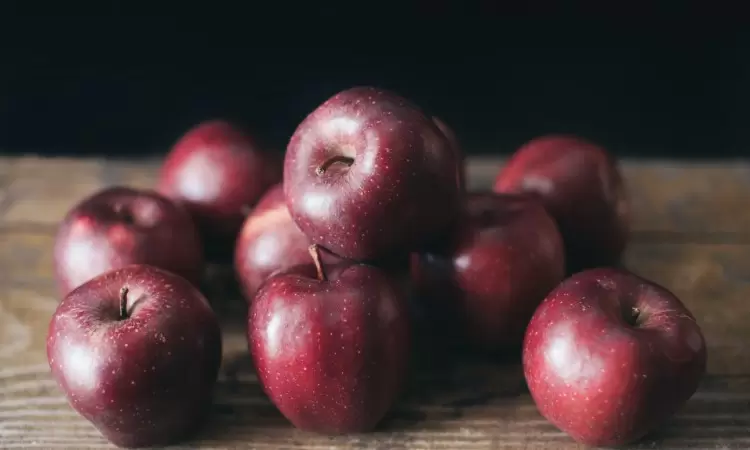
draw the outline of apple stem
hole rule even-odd
[[[130,290],[126,287],[122,287],[120,290],[119,307],[120,319],[127,319],[127,295]]]
[[[641,312],[641,310],[637,307],[631,307],[630,314],[628,318],[628,323],[632,326],[636,326],[639,324],[639,320]]]
[[[323,268],[319,249],[318,245],[314,244],[308,248],[310,254],[312,258],[317,271],[317,276],[319,281],[326,281],[327,278]]]
[[[352,166],[354,163],[354,158],[349,157],[341,155],[337,155],[327,160],[320,165],[316,169],[316,175],[322,175],[333,165],[337,163],[342,163],[348,167]]]

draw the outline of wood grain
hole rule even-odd
[[[705,333],[709,348],[709,372],[697,394],[666,427],[632,448],[707,449],[750,448],[750,351],[747,346],[750,330],[750,164],[688,163],[626,161],[623,165],[634,208],[634,235],[625,257],[625,264],[636,272],[669,287],[693,310]],[[182,448],[333,449],[581,449],[541,417],[527,394],[518,365],[468,361],[456,366],[415,370],[405,395],[376,432],[358,436],[328,437],[300,432],[289,425],[263,395],[252,370],[241,325],[245,306],[229,282],[231,274],[226,268],[211,267],[203,287],[224,321],[225,357],[211,422]],[[50,377],[45,354],[46,327],[58,301],[51,278],[51,250],[56,224],[74,203],[104,186],[123,184],[152,187],[158,167],[155,161],[114,161],[28,158],[0,158],[0,448],[110,448],[93,427],[74,413]],[[470,183],[475,189],[489,186],[502,160],[471,160]]]

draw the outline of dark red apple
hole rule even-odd
[[[535,309],[548,293],[562,281],[565,273],[564,251],[561,237],[553,220],[536,197],[524,195],[481,193],[465,194],[461,220],[451,241],[442,249],[421,254],[413,262],[412,271],[419,301],[426,318],[436,330],[438,336],[449,336],[459,329],[472,345],[484,351],[507,351],[519,354],[525,328]]]
[[[200,124],[186,133],[169,152],[162,166],[158,182],[158,191],[185,204],[193,216],[201,231],[209,256],[214,259],[231,254],[237,234],[247,213],[257,202],[267,189],[281,180],[281,166],[280,159],[261,149],[258,143],[238,127],[225,121],[214,120]]]
[[[296,267],[272,276],[262,285],[250,307],[248,322],[248,340],[259,379],[265,391],[284,416],[296,427],[305,430],[331,434],[368,431],[374,428],[394,402],[406,377],[410,345],[407,305],[400,284],[381,270],[364,264],[352,263],[323,267],[316,249],[313,245],[311,251],[314,263]]]
[[[110,442],[121,447],[139,447],[167,445],[183,439],[202,423],[208,412],[221,360],[222,343],[218,321],[205,298],[185,279],[169,272],[147,265],[132,265],[102,274],[73,290],[59,305],[50,323],[47,340],[47,354],[52,373],[73,408],[96,427]]]
[[[54,263],[56,279],[61,295],[65,295],[76,287],[104,272],[132,264],[148,264],[179,274],[195,284],[199,282],[203,267],[203,254],[199,234],[188,212],[179,205],[153,191],[132,189],[127,187],[111,187],[94,194],[73,207],[60,225],[54,245]]]
[[[458,160],[457,173],[459,187],[464,191],[466,188],[466,168],[463,150],[455,133],[444,121],[437,117],[431,117],[435,123],[448,140],[452,149],[455,153]]]
[[[494,188],[496,192],[533,192],[539,195],[558,224],[565,244],[569,272],[575,272],[582,269],[616,264],[625,248],[629,231],[629,208],[624,185],[615,159],[602,147],[577,137],[552,135],[534,139],[523,146],[512,156],[497,176]]]
[[[359,87],[340,92],[318,107],[300,124],[289,142],[285,159],[284,174],[285,195],[291,215],[302,231],[314,242],[345,258],[364,260],[377,259],[396,252],[405,253],[435,240],[451,226],[459,205],[459,189],[456,183],[457,158],[448,140],[429,117],[415,105],[391,92],[367,87]]]
[[[700,329],[694,317],[675,295],[663,287],[626,271],[615,269],[593,269],[576,274],[565,281],[548,296],[536,311],[526,331],[523,352],[523,367],[529,390],[542,415],[578,442],[592,446],[619,446],[637,440],[662,424],[694,394],[706,369],[706,345]]]
[[[286,206],[282,184],[277,184],[264,195],[250,215],[246,219],[237,241],[235,255],[235,269],[239,283],[247,300],[252,300],[259,286],[271,275],[281,270],[310,262],[309,247],[311,243],[293,221]]]

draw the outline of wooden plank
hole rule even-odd
[[[3,223],[16,224],[55,225],[61,220],[72,205],[104,186],[101,175],[102,166],[101,161],[93,159],[82,160],[65,158],[55,158],[43,159],[31,157],[17,159],[11,166],[11,171],[8,177],[4,205],[0,211]]]
[[[633,448],[750,448],[750,352],[745,344],[750,334],[750,270],[749,211],[748,165],[625,163],[625,172],[633,194],[636,233],[623,261],[629,268],[670,288],[693,310],[705,333],[709,349],[709,373],[698,393],[666,427]],[[415,371],[404,396],[376,433],[333,438],[300,432],[289,425],[263,395],[251,367],[243,330],[244,303],[227,283],[232,273],[226,268],[211,267],[203,288],[224,321],[225,355],[211,423],[183,448],[374,449],[583,449],[540,417],[526,392],[518,365],[498,365],[470,361],[453,368]],[[154,162],[26,159],[0,159],[0,194],[4,185],[12,200],[0,212],[0,448],[111,448],[88,423],[74,413],[49,375],[45,353],[46,327],[58,301],[52,281],[51,248],[57,221],[78,198],[110,184],[152,185],[158,168]],[[488,186],[501,162],[476,160],[470,163],[473,185]]]
[[[663,163],[624,164],[624,173],[632,201],[633,229],[640,231],[679,232],[705,235],[709,234],[736,233],[750,236],[750,184],[750,164],[746,163],[729,164]]]
[[[126,185],[145,189],[154,188],[158,177],[158,172],[160,161],[152,159],[136,160],[108,160],[105,164],[105,181],[111,185]]]
[[[218,448],[234,448],[252,440],[253,448],[388,448],[578,448],[539,416],[524,389],[519,367],[469,364],[446,372],[417,372],[405,399],[399,404],[379,432],[363,436],[331,438],[306,434],[292,429],[263,396],[249,362],[242,325],[242,300],[216,287],[206,292],[222,313],[232,309],[233,314],[224,314],[226,351],[213,422],[196,442]],[[636,271],[673,289],[694,311],[705,332],[710,352],[709,375],[699,395],[692,399],[688,407],[649,443],[657,442],[660,448],[702,448],[707,445],[750,446],[750,359],[745,345],[750,309],[745,304],[750,292],[750,268],[747,264],[750,246],[717,244],[669,244],[635,243],[628,251],[625,263]],[[46,448],[58,447],[81,448],[85,445],[104,445],[95,430],[71,411],[49,376],[44,351],[44,338],[48,321],[57,302],[53,287],[40,281],[44,272],[39,273],[40,280],[29,278],[4,279],[0,294],[4,300],[0,312],[0,358],[11,363],[3,365],[0,375],[0,447],[36,443]],[[11,241],[16,243],[13,255],[35,254],[25,261],[38,265],[35,258],[46,258],[37,250],[42,233],[14,231]]]
[[[15,162],[16,162],[16,158],[0,156],[0,217],[2,217],[8,203],[8,187]]]
[[[674,292],[694,314],[706,337],[710,357],[708,363],[709,372],[716,374],[750,374],[750,350],[746,344],[750,335],[750,306],[747,300],[750,296],[750,245],[636,242],[627,249],[624,262],[626,267],[647,278],[656,281]]]
[[[681,233],[703,235],[734,233],[750,236],[750,182],[750,161],[714,162],[634,161],[623,161],[622,168],[632,205],[632,227],[635,232]],[[472,189],[483,189],[491,186],[504,161],[497,158],[477,158],[469,162],[469,171],[472,175],[469,185]]]
[[[526,394],[496,388],[510,377],[507,373],[478,368],[461,372],[464,379],[483,391],[483,398],[446,381],[443,392],[425,394],[418,391],[406,398],[394,409],[376,432],[357,436],[326,437],[293,429],[261,395],[257,384],[251,379],[221,383],[217,391],[212,420],[189,445],[204,448],[264,448],[315,449],[319,448],[448,449],[535,448],[582,449],[541,418]],[[13,376],[13,382],[5,385],[2,391],[21,390],[35,392],[34,398],[0,400],[0,444],[2,448],[42,446],[46,448],[109,448],[93,427],[78,417],[55,392],[55,386],[38,373],[4,370]],[[728,378],[712,377],[706,379],[700,391],[683,410],[656,435],[632,448],[748,448],[750,420],[747,410],[749,381],[747,377]],[[417,378],[412,382],[434,389],[442,381],[438,379]],[[729,390],[746,393],[728,395]]]
[[[330,438],[294,430],[262,395],[237,329],[229,329],[228,348],[220,385],[217,390],[212,422],[190,445],[218,448],[310,448],[451,448],[455,449],[492,448],[580,448],[540,417],[524,389],[519,368],[475,363],[440,372],[416,373],[404,398],[394,409],[377,432],[365,435]],[[32,352],[40,357],[21,365],[4,367],[0,372],[0,448],[33,444],[47,448],[106,448],[105,442],[92,427],[71,410],[49,376],[41,352]],[[746,448],[750,443],[750,376],[710,375],[685,409],[657,434],[634,448],[715,448]],[[49,311],[49,297],[18,291],[13,304],[23,303],[40,313]],[[42,336],[25,340],[33,347],[42,348]]]
[[[624,264],[634,271],[669,288],[684,301],[696,316],[706,335],[712,355],[709,362],[709,371],[719,374],[750,374],[750,351],[744,343],[750,332],[746,324],[750,322],[750,307],[746,304],[750,295],[750,266],[745,262],[750,260],[750,245],[702,244],[647,244],[636,242],[628,249]],[[51,278],[51,259],[48,252],[40,250],[40,246],[51,245],[51,236],[31,231],[27,232],[0,233],[0,267],[20,267],[0,276],[0,287],[3,291],[3,307],[7,313],[28,317],[38,309],[37,298],[53,305],[57,300]],[[234,289],[227,288],[226,284],[231,276],[228,268],[222,275],[224,281],[203,288],[220,315],[231,318],[244,314],[244,303]],[[36,329],[32,334],[44,333],[44,329]]]
[[[4,284],[9,283],[48,284],[52,283],[52,248],[54,240],[55,227],[46,225],[38,226],[20,226],[4,227],[0,233],[0,283]]]
[[[746,324],[750,322],[750,307],[747,303],[750,294],[750,244],[653,243],[634,241],[628,249],[623,263],[630,269],[669,288],[691,308],[706,333],[712,356],[708,364],[715,374],[750,373],[750,350],[745,344],[745,338],[750,337]],[[0,230],[0,287],[22,287],[34,290],[36,296],[55,296],[52,283],[52,260],[50,252],[54,237],[52,229],[7,228]],[[229,268],[216,270],[215,266],[204,283],[204,289],[219,313],[228,317],[242,316],[244,304],[236,290],[229,288],[232,274]],[[27,301],[20,301],[21,308],[26,308]],[[5,302],[7,308],[13,303]]]
[[[634,233],[659,234],[684,233],[706,238],[726,234],[741,234],[750,241],[750,191],[750,162],[705,163],[624,161],[622,165],[632,203]],[[0,223],[34,223],[55,225],[75,202],[105,186],[121,184],[144,188],[154,187],[158,171],[159,160],[134,161],[130,160],[103,161],[94,159],[25,158],[9,160],[14,164],[4,164],[7,168],[5,195],[0,188]],[[501,158],[479,158],[469,161],[469,170],[473,177],[469,184],[472,189],[488,189],[503,162]]]
[[[17,158],[10,157],[4,156],[0,156],[0,185],[3,185],[2,181],[4,181],[8,174],[12,171],[12,166],[16,163]]]
[[[438,375],[415,375],[408,393],[391,412],[376,432],[354,436],[328,437],[302,432],[291,427],[262,394],[253,374],[243,372],[230,378],[224,375],[217,389],[211,423],[188,445],[213,448],[294,448],[298,449],[327,448],[450,448],[454,449],[519,448],[581,448],[543,419],[523,389],[516,367],[501,368],[476,365]],[[0,448],[34,444],[46,447],[108,448],[95,429],[72,411],[47,375],[45,365],[3,368],[0,392]],[[685,408],[657,433],[633,448],[747,448],[750,443],[750,416],[747,404],[750,399],[750,377],[709,376]]]
[[[156,178],[158,166],[155,162],[144,161],[112,160],[26,157],[10,160],[0,172],[0,224],[22,226],[55,226],[62,219],[69,209],[84,198],[107,186],[126,185],[142,188],[152,188]]]

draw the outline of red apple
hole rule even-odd
[[[498,175],[493,189],[498,192],[533,192],[539,195],[558,224],[565,243],[569,272],[575,272],[582,269],[616,264],[625,248],[629,229],[629,209],[624,186],[616,161],[601,147],[577,137],[552,135],[534,139],[516,151]]]
[[[59,227],[54,246],[54,263],[56,279],[61,295],[65,295],[76,287],[104,272],[132,264],[149,264],[178,274],[197,284],[203,270],[203,254],[199,234],[188,212],[179,205],[153,191],[132,189],[127,187],[111,187],[103,190],[85,199],[71,209]]]
[[[73,408],[96,427],[110,442],[121,447],[159,446],[176,442],[189,434],[202,423],[208,411],[221,360],[222,343],[218,321],[205,298],[185,279],[169,272],[147,265],[132,265],[102,274],[73,290],[59,305],[50,323],[47,340],[47,354],[52,373]]]
[[[164,161],[158,181],[158,191],[185,204],[195,219],[202,233],[208,254],[212,259],[223,256],[222,251],[229,254],[248,210],[254,206],[267,189],[281,180],[281,166],[277,158],[260,148],[257,142],[233,124],[219,120],[202,123],[190,130],[175,144]]]
[[[407,307],[400,284],[381,270],[364,264],[350,263],[323,268],[316,246],[310,248],[314,263],[296,267],[273,276],[262,285],[250,307],[248,322],[248,340],[260,382],[269,397],[287,419],[300,429],[331,434],[368,431],[374,428],[394,402],[406,376],[410,344]]]
[[[441,250],[421,254],[412,266],[415,282],[423,311],[438,329],[438,335],[450,335],[458,327],[466,334],[473,345],[485,351],[519,351],[526,326],[536,308],[550,291],[558,285],[565,275],[564,251],[561,237],[553,220],[534,196],[474,193],[465,195],[462,217],[453,239]]]
[[[369,87],[359,87],[340,92],[321,105],[300,123],[289,143],[285,159],[284,174],[285,195],[291,215],[302,231],[314,242],[345,258],[361,260],[371,260],[421,247],[442,235],[452,224],[458,207],[459,191],[456,181],[457,158],[447,139],[431,119],[413,104],[393,93]]]
[[[454,131],[443,121],[437,117],[432,117],[433,120],[449,141],[451,147],[455,153],[458,160],[458,170],[457,175],[459,188],[465,191],[466,187],[466,168],[463,151],[459,141]]]
[[[660,425],[680,408],[695,392],[706,369],[706,345],[700,329],[694,317],[675,295],[663,287],[626,271],[614,269],[593,269],[576,274],[565,281],[548,296],[536,311],[526,331],[523,352],[523,367],[529,390],[542,415],[578,442],[592,446],[617,446],[635,441]]]
[[[271,275],[282,270],[310,262],[309,247],[311,243],[292,220],[286,205],[282,185],[278,183],[264,195],[250,215],[246,219],[237,241],[235,256],[235,269],[239,283],[247,300],[252,300],[259,286]]]

